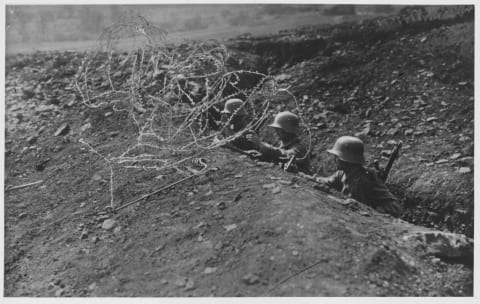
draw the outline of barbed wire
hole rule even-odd
[[[233,116],[221,124],[219,117],[215,117],[228,99],[241,96],[244,101],[244,108],[252,118],[244,128],[246,130],[253,128],[271,112],[277,94],[287,92],[292,96],[296,107],[299,108],[295,97],[285,88],[281,88],[275,80],[268,75],[257,72],[244,70],[227,71],[226,64],[230,54],[225,46],[213,40],[175,46],[168,44],[164,33],[142,17],[136,16],[131,19],[110,27],[103,34],[103,50],[86,56],[83,61],[76,76],[75,85],[84,105],[93,109],[111,106],[114,111],[126,111],[137,129],[137,136],[134,144],[127,146],[115,156],[105,156],[84,140],[79,141],[102,158],[110,168],[110,204],[114,209],[114,170],[118,167],[137,170],[153,170],[166,172],[172,169],[181,172],[188,172],[188,163],[242,135],[242,131],[225,138],[221,136],[224,129],[232,120]],[[145,45],[137,50],[121,53],[115,51],[115,44],[122,42],[122,36],[131,39],[138,35],[145,38]],[[249,85],[242,84],[243,79],[252,80]],[[214,128],[208,123],[212,122],[220,127]],[[309,130],[309,148],[311,145],[311,136]]]

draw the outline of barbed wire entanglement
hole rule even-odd
[[[104,160],[111,172],[110,189],[110,205],[115,208],[114,191],[115,168],[120,167],[135,170],[155,170],[167,174],[175,171],[184,174],[192,171],[188,165],[192,159],[201,157],[210,151],[241,135],[241,132],[226,138],[219,136],[229,121],[221,124],[219,114],[226,100],[239,96],[244,102],[244,107],[251,118],[244,130],[251,129],[271,113],[277,93],[288,92],[288,89],[280,88],[273,78],[262,73],[244,70],[228,71],[226,65],[229,54],[225,46],[214,40],[176,45],[169,44],[166,38],[166,33],[141,16],[134,16],[125,21],[113,25],[105,30],[101,37],[101,49],[93,54],[86,55],[76,76],[76,87],[84,105],[91,108],[111,106],[114,111],[125,111],[133,122],[138,132],[135,143],[127,147],[116,155],[103,155],[82,138],[82,143]],[[141,45],[133,51],[125,52],[118,51],[127,40]],[[245,85],[244,79],[252,80],[253,85]],[[294,98],[295,105],[299,106]]]

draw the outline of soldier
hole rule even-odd
[[[387,188],[381,179],[374,172],[362,167],[365,162],[364,155],[364,144],[360,139],[350,136],[341,136],[335,143],[333,148],[326,151],[333,154],[338,171],[329,177],[314,177],[315,181],[321,184],[331,187],[360,202],[371,206],[381,213],[388,213],[395,216],[399,216],[401,212],[397,199]]]
[[[283,163],[286,163],[293,159],[298,171],[309,174],[310,170],[309,154],[306,146],[302,144],[300,139],[297,135],[300,129],[298,116],[290,112],[286,111],[277,114],[273,123],[268,126],[274,128],[280,143],[279,147],[274,147],[260,140],[257,134],[253,133],[247,134],[246,138],[251,141],[255,149],[261,153],[261,159],[269,161],[279,161]]]
[[[223,137],[226,138],[233,136],[244,129],[248,124],[246,119],[247,113],[243,106],[244,103],[241,99],[235,98],[226,101],[224,108],[222,112],[222,121],[225,123],[229,122],[228,126],[225,126],[222,132]],[[254,149],[252,142],[246,139],[245,134],[242,134],[228,142],[237,148],[245,151]]]

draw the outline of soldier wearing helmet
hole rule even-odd
[[[387,188],[381,179],[373,172],[363,167],[365,162],[364,153],[364,143],[358,138],[350,136],[341,136],[335,143],[332,149],[326,151],[333,155],[338,171],[329,177],[316,177],[315,179],[318,183],[327,185],[360,202],[371,206],[382,213],[388,213],[395,216],[399,215],[401,211],[397,199]]]
[[[244,103],[241,99],[233,98],[226,101],[223,111],[221,111],[222,117],[222,121],[226,124],[223,129],[222,132],[223,137],[226,138],[234,136],[235,137],[229,143],[238,148],[242,150],[251,150],[254,148],[251,141],[247,140],[244,135],[235,136],[239,132],[243,130],[248,124],[246,119],[247,113],[244,107]]]
[[[257,134],[247,134],[246,138],[252,142],[255,149],[261,153],[261,158],[270,161],[274,161],[287,162],[293,158],[297,167],[298,171],[303,172],[308,174],[310,171],[310,165],[308,151],[307,147],[303,144],[298,136],[300,129],[298,116],[290,112],[286,111],[277,114],[273,123],[268,126],[273,127],[280,142],[279,146],[275,147],[261,141]]]

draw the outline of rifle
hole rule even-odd
[[[249,129],[246,131],[254,131],[256,133],[261,129],[269,117],[269,115],[263,115],[265,116],[258,121]]]
[[[391,151],[388,163],[383,171],[380,176],[383,181],[384,182],[385,182],[389,173],[394,162],[398,157],[399,155],[399,151],[402,145],[402,143],[400,142],[396,144],[395,144]]]
[[[289,171],[291,166],[294,161],[296,157],[297,156],[293,155],[284,166],[284,171]]]
[[[245,151],[236,147],[233,145],[229,143],[227,143],[222,146],[225,147],[235,152],[237,152],[243,155],[245,155],[254,160],[258,159],[259,152],[255,150],[251,150]]]

